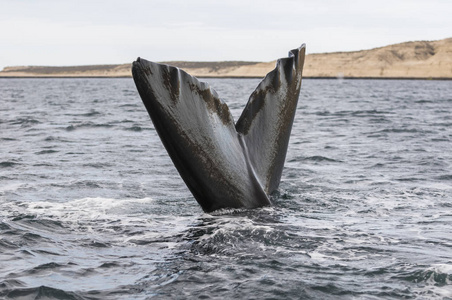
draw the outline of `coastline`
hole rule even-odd
[[[304,79],[363,79],[452,80],[452,37],[443,40],[433,41],[406,42],[367,50],[344,52],[322,53],[307,54],[303,74]],[[104,65],[70,66],[57,67],[53,66],[27,66],[5,67],[0,73],[0,78],[127,78],[132,77],[131,70],[131,63],[126,64]],[[162,63],[178,67],[193,76],[200,78],[262,78],[275,67],[277,61],[264,62],[228,61],[206,62],[171,61]]]

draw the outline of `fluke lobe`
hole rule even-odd
[[[289,56],[278,60],[275,69],[266,75],[252,94],[236,125],[226,104],[220,100],[216,92],[207,84],[175,67],[152,62],[139,58],[133,63],[132,72],[135,83],[142,100],[167,151],[182,178],[204,211],[209,212],[222,208],[253,208],[270,205],[269,194],[278,188],[284,163],[300,90],[305,53],[305,44],[289,52]]]

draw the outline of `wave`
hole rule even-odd
[[[94,110],[90,110],[92,111],[86,113],[80,114],[77,116],[87,117],[91,117],[100,115],[103,113]]]
[[[103,113],[95,110],[93,109],[92,108],[89,112],[83,113],[66,113],[65,116],[83,117],[92,117],[100,115],[104,114]]]
[[[10,121],[10,124],[16,125],[29,124],[36,124],[40,123],[40,122],[32,117],[21,117],[23,118],[18,118],[14,120]]]
[[[73,131],[78,129],[93,128],[100,128],[98,127],[109,128],[114,127],[114,125],[110,124],[104,124],[102,123],[98,124],[91,122],[83,122],[83,123],[76,125],[70,125],[65,128],[66,131]]]
[[[75,293],[70,291],[66,291],[46,286],[40,286],[33,288],[10,288],[0,292],[0,296],[4,296],[5,298],[12,299],[58,299],[79,300],[86,299],[83,297]]]
[[[49,154],[57,153],[60,151],[56,150],[52,150],[50,149],[48,150],[44,150],[37,152],[34,153],[38,155]]]
[[[387,128],[389,129],[384,129],[376,132],[379,133],[420,133],[429,134],[436,133],[433,131],[426,130],[411,128]]]
[[[56,142],[67,143],[72,142],[68,140],[61,137],[49,136],[45,138],[44,141],[49,142]]]
[[[289,160],[289,162],[307,161],[322,162],[328,162],[343,163],[341,162],[343,161],[330,158],[323,156],[317,155],[312,156],[304,157],[300,156],[293,159]]]
[[[409,177],[404,177],[400,178],[396,178],[395,180],[397,181],[404,182],[411,182],[424,181],[424,179],[423,178]]]
[[[417,285],[413,288],[416,290],[415,294],[419,295],[430,296],[427,298],[446,297],[452,297],[452,265],[448,264],[435,264],[433,265],[424,267],[420,266],[410,270],[399,272],[400,273],[391,277],[395,279],[400,279]]]
[[[347,116],[360,117],[367,117],[384,115],[388,115],[393,114],[393,113],[389,111],[369,110],[358,110],[356,111],[339,111],[335,112],[325,111],[318,111],[314,113],[315,115],[322,116],[328,116],[343,117]]]
[[[87,163],[82,165],[84,167],[88,167],[92,168],[99,169],[111,167],[115,166],[111,163]]]
[[[142,127],[135,125],[137,126],[127,127],[129,128],[124,128],[125,130],[130,131],[140,132],[144,129]]]
[[[92,198],[83,198],[65,202],[59,202],[41,201],[31,202],[9,203],[5,208],[16,212],[13,221],[19,221],[23,220],[44,226],[50,226],[54,229],[57,227],[61,228],[65,227],[64,223],[72,224],[72,222],[85,221],[93,222],[93,220],[101,219],[106,220],[110,219],[115,220],[120,216],[124,217],[129,211],[152,203],[153,199],[149,198],[135,199]]]
[[[440,180],[448,181],[452,181],[452,174],[444,174],[446,175],[442,175],[435,177],[435,179]]]
[[[4,162],[0,162],[0,168],[8,168],[15,167],[21,164],[15,161],[2,161]]]
[[[26,117],[21,117],[11,121],[10,122],[11,125],[20,125],[24,128],[33,126],[40,123],[38,120],[30,116]]]

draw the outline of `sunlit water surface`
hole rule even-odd
[[[161,143],[135,88],[132,79],[0,79],[0,298],[13,299],[47,298],[74,299],[216,298],[221,299],[310,299],[452,298],[452,81],[356,80],[304,80],[280,188],[272,197],[273,206],[252,210],[228,210],[209,214],[203,213],[179,176]],[[206,79],[229,106],[236,121],[259,79]]]

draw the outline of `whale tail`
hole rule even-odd
[[[140,96],[169,155],[184,181],[204,211],[208,212],[222,208],[252,208],[271,204],[268,195],[278,188],[284,163],[300,90],[305,53],[305,45],[289,52],[289,57],[278,60],[275,70],[269,72],[252,94],[236,125],[226,104],[220,100],[216,92],[205,83],[177,68],[162,64],[155,63],[139,58],[133,63],[132,74]]]

